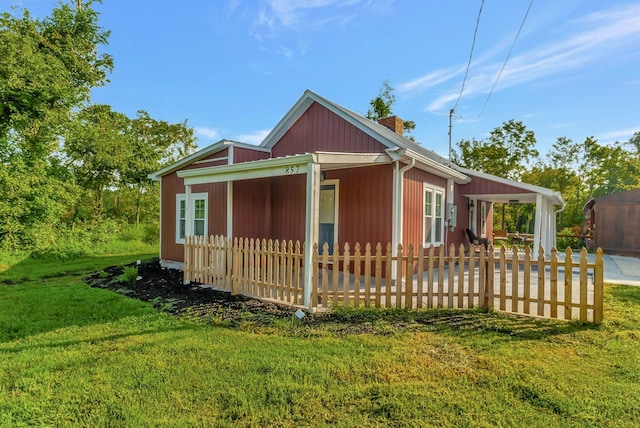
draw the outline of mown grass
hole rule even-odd
[[[212,320],[177,319],[155,310],[150,305],[101,289],[88,288],[77,274],[57,277],[49,267],[43,276],[34,264],[31,278],[17,284],[0,286],[0,426],[326,426],[640,426],[640,292],[638,288],[608,285],[605,290],[606,318],[601,326],[511,317],[487,311],[403,311],[341,310],[326,318],[300,322],[294,319],[275,322],[266,327],[251,323],[251,317],[237,329]],[[85,265],[93,271],[112,263],[109,258]]]

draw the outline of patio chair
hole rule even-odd
[[[474,248],[474,252],[479,252],[481,246],[484,246],[485,250],[486,251],[491,243],[491,241],[486,238],[478,237],[474,234],[474,232],[467,228],[466,232],[469,238],[469,243],[470,241],[469,248],[467,249],[467,253],[473,244]]]

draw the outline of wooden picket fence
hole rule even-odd
[[[312,274],[311,309],[322,310],[335,306],[413,308],[461,308],[484,307],[517,314],[600,323],[603,318],[603,268],[602,249],[597,249],[595,263],[588,262],[586,249],[582,249],[575,263],[571,249],[567,249],[561,261],[554,247],[548,260],[542,248],[535,258],[528,246],[521,250],[515,247],[509,252],[503,247],[496,253],[491,245],[487,251],[465,253],[465,247],[429,247],[398,246],[395,255],[389,243],[384,250],[379,243],[374,249],[368,244],[362,249],[358,243],[352,250],[347,242],[341,249],[336,245],[331,253],[326,243],[320,251],[314,244]],[[184,278],[238,294],[273,300],[292,305],[302,305],[304,290],[304,245],[296,242],[237,239],[232,241],[221,236],[187,237],[185,243]]]
[[[303,305],[303,273],[302,269],[304,249],[300,242],[272,241],[234,238],[233,241],[222,236],[186,236],[184,247],[184,281],[210,285],[218,289],[229,291],[233,294],[238,294],[265,299],[272,299],[286,304]]]

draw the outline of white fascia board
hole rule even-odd
[[[225,148],[228,144],[233,144],[233,142],[226,140],[221,140],[179,160],[147,176],[154,181],[159,181],[161,177],[169,173],[193,162]]]
[[[314,100],[308,96],[310,92],[307,90],[303,95],[290,109],[265,138],[262,142],[259,147],[269,150],[275,145],[286,132],[302,115],[309,107]]]
[[[406,148],[405,155],[414,159],[418,162],[423,164],[433,169],[438,173],[445,178],[449,178],[453,179],[456,183],[460,184],[467,183],[471,181],[471,177],[465,174],[439,162],[435,160],[431,159],[409,149]]]
[[[268,159],[242,163],[238,164],[217,166],[186,170],[177,171],[178,177],[184,178],[184,185],[190,185],[222,182],[290,175],[305,174],[307,164],[316,162],[316,157],[312,154],[305,154],[278,158]]]
[[[317,162],[322,165],[359,164],[367,164],[390,163],[392,158],[388,155],[383,153],[351,153],[329,152],[316,152],[317,158]]]
[[[211,154],[229,147],[238,147],[263,152],[270,153],[270,149],[249,144],[223,139],[175,162],[147,176],[154,181],[159,181],[161,177],[167,174],[206,157]],[[220,158],[220,160],[225,160],[226,158]],[[216,159],[211,159],[212,163]]]

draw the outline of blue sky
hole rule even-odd
[[[200,148],[223,138],[258,144],[307,88],[351,110],[365,114],[370,100],[376,96],[386,78],[396,90],[395,115],[417,122],[413,136],[425,147],[447,155],[448,113],[459,97],[468,61],[481,0],[424,1],[420,0],[192,0],[181,2],[173,0],[106,0],[94,6],[100,13],[100,25],[112,32],[106,51],[114,56],[115,67],[108,86],[93,91],[93,102],[109,104],[116,110],[134,116],[137,109],[147,110],[154,118],[174,122],[186,120],[195,128]],[[539,151],[544,155],[556,138],[564,136],[580,142],[590,135],[607,144],[628,140],[640,127],[640,3],[636,0],[534,0],[515,45],[514,41],[531,0],[485,0],[480,18],[473,57],[453,121],[453,141],[485,138],[491,130],[512,119],[521,121],[536,134]],[[26,7],[37,17],[49,14],[56,0],[0,0],[0,11],[8,11],[12,5]],[[513,44],[509,60],[496,79]]]

